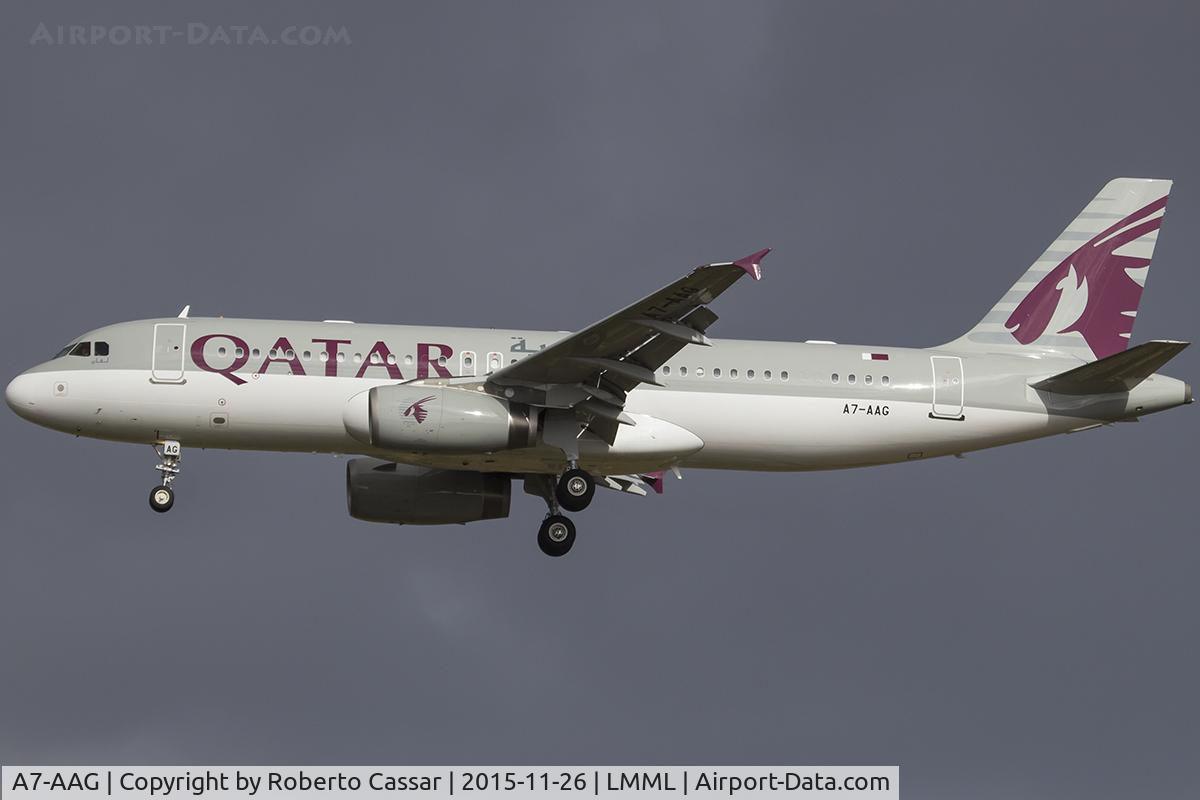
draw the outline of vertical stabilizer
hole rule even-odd
[[[1170,180],[1120,178],[1110,181],[976,326],[959,339],[944,346],[948,349],[1059,354],[1092,361],[1126,350],[1170,192]]]

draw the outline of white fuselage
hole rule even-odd
[[[964,452],[1074,430],[1184,403],[1184,383],[1156,375],[1129,393],[1090,399],[1085,405],[1030,389],[1029,382],[1078,365],[1074,362],[886,347],[718,340],[710,348],[688,346],[656,373],[663,387],[643,386],[631,392],[624,408],[636,424],[622,426],[613,445],[595,440],[580,441],[580,465],[600,475],[653,470],[671,466],[751,470],[814,470],[881,464]],[[105,342],[107,356],[62,356],[22,374],[8,386],[7,401],[19,414],[39,424],[72,434],[145,444],[175,439],[190,447],[362,454],[431,466],[520,473],[561,471],[562,451],[546,446],[465,454],[383,451],[362,443],[348,432],[346,412],[353,399],[373,386],[416,380],[480,384],[488,373],[554,342],[564,334],[550,332],[224,319],[171,319],[124,323],[87,334],[80,341]]]

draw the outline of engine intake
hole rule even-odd
[[[376,386],[351,398],[343,414],[344,425],[353,438],[385,450],[449,453],[475,453],[527,447],[536,444],[537,422],[529,408],[483,393],[448,387],[400,385]]]
[[[347,462],[347,502],[350,515],[360,520],[401,524],[432,525],[461,523],[508,517],[511,495],[511,478],[506,474],[445,470],[395,463],[369,458],[355,458]]]

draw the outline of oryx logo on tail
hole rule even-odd
[[[1143,287],[1128,271],[1149,268],[1151,258],[1117,254],[1117,250],[1160,228],[1168,196],[1163,196],[1114,223],[1081,245],[1042,278],[1015,308],[1004,325],[1022,345],[1032,344],[1046,333],[1055,334],[1080,333],[1097,359],[1126,350]]]
[[[427,417],[429,412],[424,406],[424,404],[435,399],[435,396],[427,396],[416,401],[403,411],[403,416],[413,416],[418,424],[423,423]]]

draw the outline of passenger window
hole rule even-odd
[[[90,357],[91,353],[91,342],[80,342],[68,353],[72,356]]]
[[[755,371],[752,369],[748,369],[746,372],[746,376],[747,380],[753,380],[755,376]]]
[[[704,377],[704,367],[697,367],[695,370],[696,377]]]
[[[770,381],[772,377],[772,372],[769,370],[765,370],[763,374],[763,380]]]
[[[890,380],[889,376],[882,376],[881,382],[882,381],[883,386],[887,386],[890,384]]]
[[[671,373],[671,367],[668,365],[664,365],[662,369],[664,375],[670,375]]]
[[[848,384],[852,385],[856,383],[856,375],[852,373],[847,376]]]
[[[109,356],[109,346],[107,342],[99,341],[95,343],[94,350],[94,355],[105,357]]]
[[[873,376],[868,374],[864,377],[864,381],[866,385],[871,385],[873,380]]]
[[[721,376],[721,369],[719,368],[715,368],[712,370],[712,374],[714,378],[720,378]]]
[[[680,366],[679,368],[679,372],[680,376],[686,376],[687,374],[687,367],[685,366]]]
[[[787,370],[780,372],[780,379],[785,382],[789,380],[789,374]]]
[[[735,380],[738,378],[738,371],[736,368],[732,368],[729,372],[730,379]]]
[[[831,376],[831,381],[834,385],[835,384],[839,383],[840,378],[838,373],[833,373]]]

